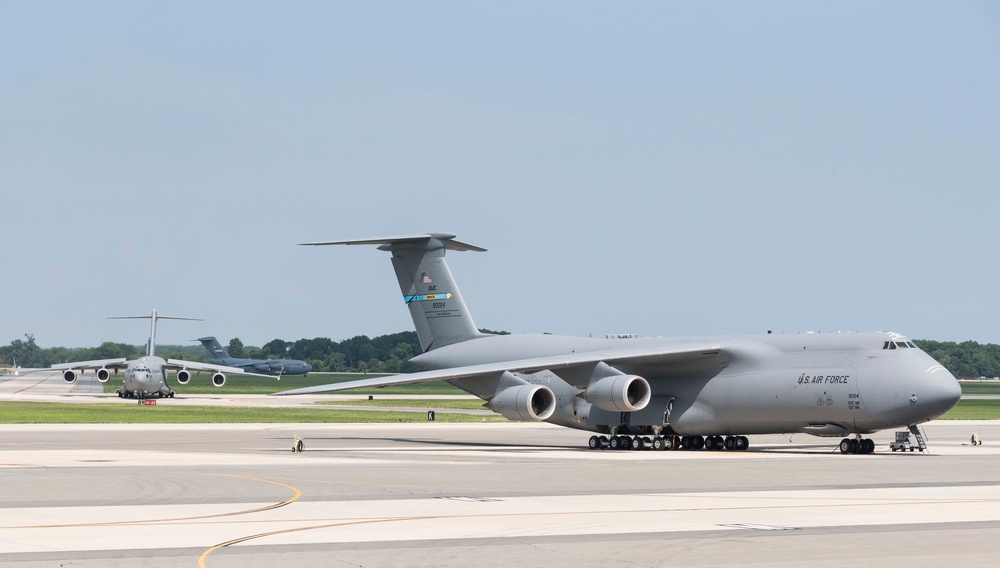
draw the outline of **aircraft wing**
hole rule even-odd
[[[183,369],[185,368],[189,370],[200,371],[218,372],[240,374],[247,374],[244,369],[240,368],[206,363],[172,359],[167,359],[165,367],[172,369]]]
[[[169,369],[181,369],[185,368],[189,370],[200,371],[229,373],[275,379],[277,376],[247,372],[244,368],[197,362],[172,359],[168,359],[165,366]]]
[[[110,366],[112,367],[119,366],[125,367],[126,363],[126,358],[116,358],[114,359],[109,359],[75,362],[56,364],[49,367],[52,369],[64,370],[69,369],[81,370],[90,369],[98,369]]]
[[[671,346],[653,348],[647,347],[634,347],[577,353],[520,360],[507,361],[388,376],[308,387],[275,393],[275,395],[296,395],[338,391],[359,388],[370,388],[420,383],[437,380],[466,379],[496,375],[506,371],[532,372],[546,369],[555,370],[603,362],[611,365],[624,363],[637,364],[649,364],[688,361],[720,354],[723,348],[715,345],[686,343]]]

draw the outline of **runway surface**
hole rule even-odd
[[[219,567],[278,566],[830,566],[993,566],[1000,554],[1000,422],[939,422],[924,425],[930,447],[928,453],[892,453],[886,448],[893,432],[875,434],[878,449],[873,455],[842,455],[834,451],[837,441],[804,436],[753,436],[748,452],[673,451],[593,451],[585,449],[587,434],[542,424],[204,425],[0,425],[0,566],[196,566]],[[290,452],[296,434],[304,441],[305,452]],[[973,432],[980,434],[983,446],[968,445]]]

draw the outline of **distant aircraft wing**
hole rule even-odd
[[[505,371],[533,372],[545,369],[556,370],[603,362],[609,364],[651,364],[687,361],[719,355],[723,348],[714,345],[685,343],[661,348],[637,347],[592,351],[562,355],[449,368],[445,369],[387,376],[383,377],[308,387],[275,393],[275,395],[297,395],[339,391],[360,388],[369,388],[420,383],[437,380],[473,379],[479,377],[494,376]]]
[[[246,374],[246,372],[241,368],[198,362],[172,359],[167,359],[165,367],[172,369],[185,369],[197,371],[201,371],[218,372],[240,374]]]
[[[267,375],[249,372],[242,368],[206,363],[181,360],[171,359],[167,359],[165,367],[169,369],[184,369],[197,371],[218,372],[263,377],[271,379],[276,377],[272,375]]]
[[[59,370],[72,369],[76,370],[93,369],[98,369],[108,367],[125,366],[126,362],[126,358],[117,358],[113,359],[107,359],[64,363],[52,365],[50,368]]]

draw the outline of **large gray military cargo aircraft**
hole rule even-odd
[[[108,319],[151,319],[151,328],[145,356],[129,361],[124,358],[120,358],[74,362],[51,365],[52,369],[63,371],[63,378],[68,383],[75,383],[81,373],[88,369],[95,370],[99,382],[104,383],[121,368],[125,369],[123,386],[116,391],[119,397],[143,399],[153,397],[174,397],[175,393],[166,382],[168,370],[176,370],[176,379],[179,384],[186,384],[191,380],[191,371],[207,371],[212,373],[212,384],[217,387],[222,387],[226,381],[225,373],[246,374],[244,370],[240,368],[174,359],[164,359],[155,355],[155,347],[157,323],[159,319],[192,320],[192,318],[160,316],[154,308],[149,316],[128,316]]]
[[[372,245],[391,253],[392,264],[424,352],[410,361],[425,371],[292,390],[276,394],[303,394],[444,380],[486,401],[487,407],[511,420],[540,421],[595,432],[589,441],[590,448],[622,448],[746,450],[750,434],[803,433],[826,437],[842,437],[838,448],[844,453],[872,453],[876,445],[863,435],[890,428],[908,427],[925,447],[917,425],[943,415],[959,401],[962,391],[953,375],[904,336],[894,333],[816,333],[682,338],[606,339],[543,335],[489,335],[477,330],[445,260],[446,251],[485,251],[479,247],[457,241],[452,234],[432,233],[363,239],[309,243],[304,245]]]
[[[234,367],[239,367],[248,372],[254,372],[261,375],[274,376],[280,377],[286,375],[305,375],[313,370],[312,366],[302,360],[286,359],[260,359],[238,358],[231,357],[227,351],[214,336],[198,338],[199,340],[212,356],[212,363]]]

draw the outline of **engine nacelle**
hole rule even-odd
[[[182,369],[177,372],[176,377],[178,384],[185,385],[189,383],[191,379],[191,373],[186,369]]]
[[[111,373],[107,368],[101,368],[96,371],[97,378],[99,382],[104,383],[110,379]]]
[[[218,387],[223,387],[226,381],[226,377],[222,372],[218,372],[212,375],[212,382],[213,386]]]
[[[80,374],[74,369],[69,369],[63,372],[63,377],[65,382],[70,383],[75,383]]]
[[[507,387],[498,393],[491,399],[489,406],[492,410],[511,420],[526,421],[541,421],[551,417],[555,410],[556,398],[552,390],[546,386],[529,384]]]
[[[614,412],[634,412],[642,409],[649,403],[651,396],[651,389],[649,383],[642,377],[636,375],[616,374],[593,381],[587,388],[584,394],[584,398],[602,410]]]

